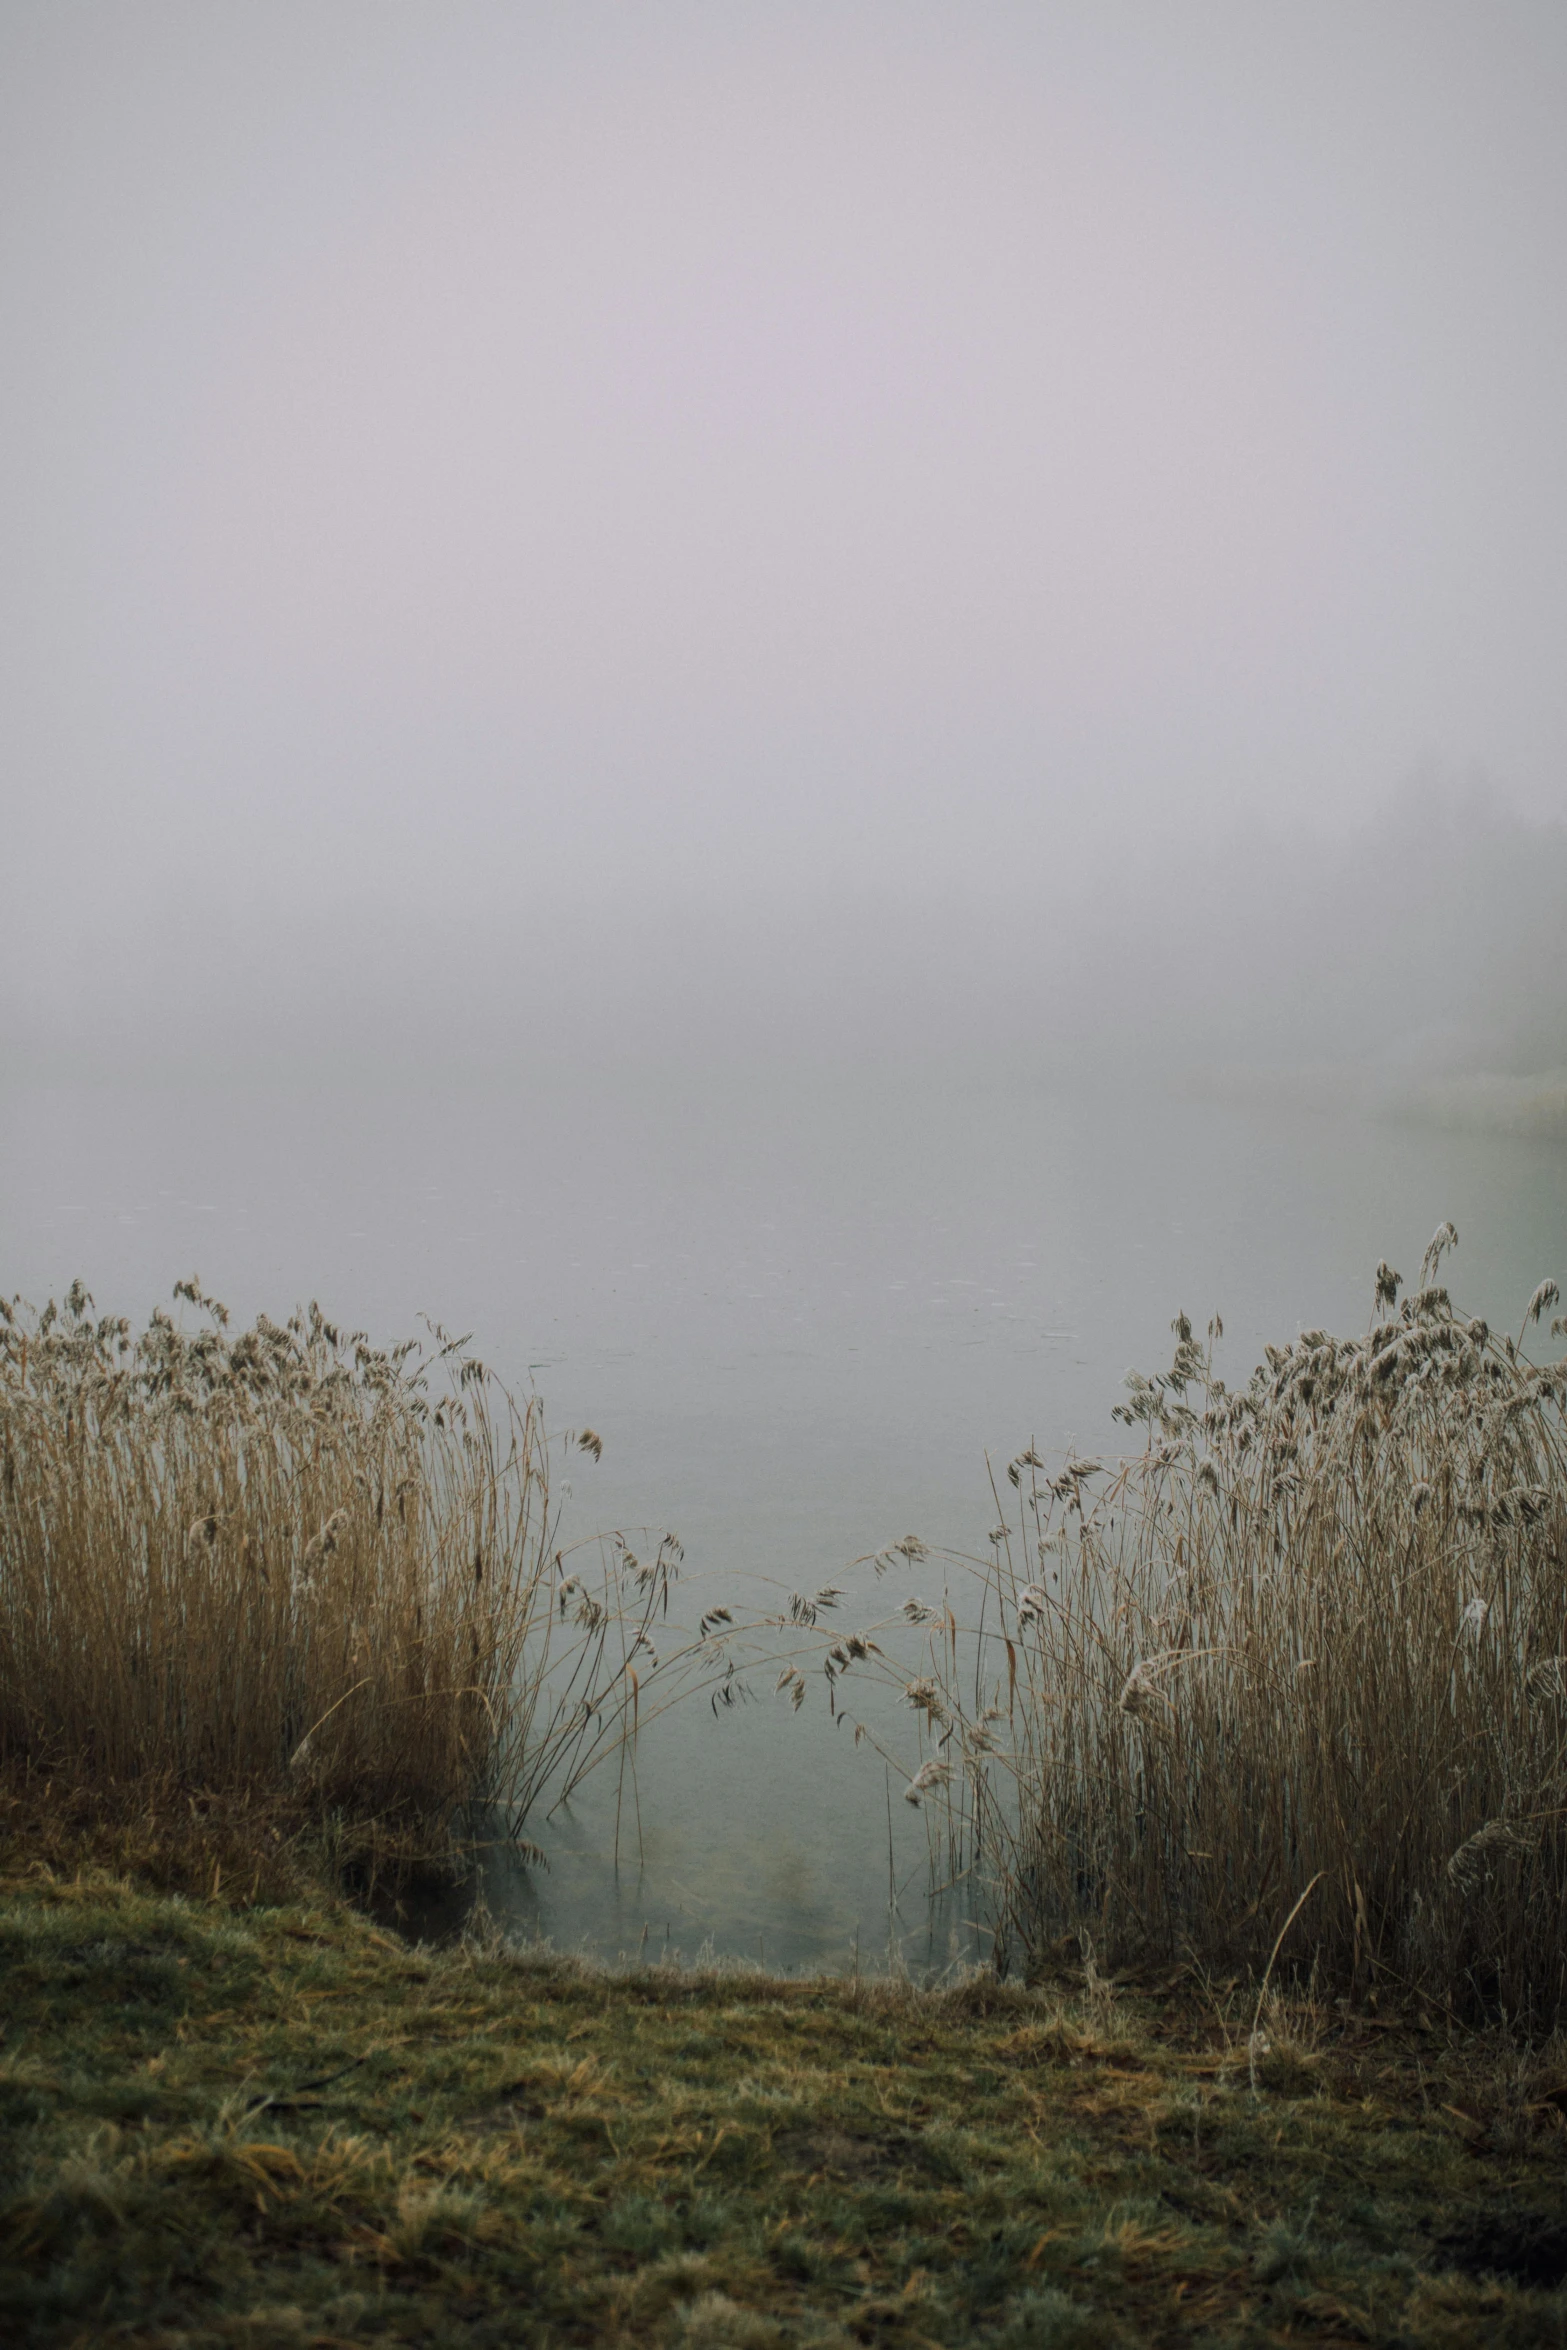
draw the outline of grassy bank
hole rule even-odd
[[[1556,1288],[1537,1289],[1517,1340],[1460,1315],[1437,1280],[1444,1226],[1408,1299],[1384,1265],[1363,1339],[1306,1332],[1231,1393],[1182,1316],[1170,1372],[1129,1383],[1130,1461],[1012,1461],[968,1625],[913,1537],[875,1563],[928,1584],[861,1630],[835,1629],[844,1591],[827,1585],[752,1627],[716,1606],[685,1636],[664,1624],[679,1545],[605,1543],[592,1575],[560,1548],[542,1428],[450,1340],[384,1355],[312,1314],[237,1337],[191,1282],[194,1336],[158,1316],[138,1341],[80,1292],[0,1333],[0,2340],[145,2343],[798,2344],[1567,2343],[1567,1366],[1526,1357]],[[895,1984],[592,1971],[483,1935],[442,1953],[408,1949],[334,1898],[379,1855],[447,1857],[473,1804],[507,1805],[515,1828],[600,1759],[625,1758],[669,1695],[694,1686],[803,1704],[809,1663],[840,1715],[874,1676],[902,1702],[934,1852],[980,1870],[1018,1977],[923,1994]]]
[[[97,1870],[50,1875],[14,1843],[0,1858],[0,2335],[41,2344],[638,2343],[699,2346],[1233,2342],[1560,2343],[1567,2335],[1567,2198],[1562,2117],[1567,2070],[1472,2036],[1458,2043],[1373,2011],[1273,2009],[1266,2051],[1249,2050],[1251,1995],[1189,1977],[1107,1985],[1078,1963],[1031,1987],[984,1981],[941,1995],[871,1984],[648,1972],[617,1978],[480,1940],[438,1955],[406,1948],[324,1899],[250,1908],[149,1890]]]

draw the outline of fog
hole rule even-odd
[[[13,5],[0,12],[0,648],[6,876],[0,1051],[17,1074],[565,1070],[594,1083],[636,1067],[707,1075],[748,1064],[1158,1076],[1203,1089],[1293,1089],[1554,1131],[1567,1048],[1567,630],[1567,21],[1555,6],[707,7]]]

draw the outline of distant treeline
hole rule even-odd
[[[0,994],[0,1070],[49,1078],[221,1072],[226,1080],[531,1078],[544,1074],[575,1084],[741,1081],[754,1072],[1024,1083],[1125,1079],[1253,1095],[1270,1089],[1460,1122],[1562,1131],[1567,1071],[1567,824],[1526,817],[1477,784],[1412,783],[1346,834],[1263,823],[1105,826],[996,842],[993,881],[868,888],[831,873],[728,888],[708,874],[680,889],[566,899],[543,870],[527,904],[476,874],[470,903],[395,904],[348,874],[328,917],[245,897],[242,874],[229,900],[128,913],[123,927],[74,937],[68,962],[0,941],[11,982]]]

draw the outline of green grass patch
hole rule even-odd
[[[439,1954],[407,1948],[331,1904],[235,1908],[87,1872],[73,1880],[38,1872],[0,1877],[0,2338],[45,2344],[642,2344],[699,2346],[994,2344],[999,2349],[1177,2341],[1555,2344],[1567,2339],[1567,2203],[1561,2077],[1549,2058],[1364,2016],[1275,2008],[1253,2091],[1240,1989],[1198,2002],[1189,1986],[972,1984],[941,1994],[883,1984],[653,1971],[619,1977],[482,1940]]]

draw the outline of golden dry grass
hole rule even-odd
[[[1379,1985],[1413,1993],[1443,2013],[1506,2015],[1538,2031],[1561,2020],[1567,1977],[1567,1365],[1531,1363],[1522,1342],[1461,1313],[1437,1278],[1453,1229],[1443,1226],[1402,1306],[1399,1276],[1379,1266],[1371,1327],[1347,1341],[1315,1329],[1268,1354],[1245,1387],[1230,1391],[1183,1315],[1169,1371],[1131,1379],[1119,1416],[1144,1438],[1143,1450],[1117,1463],[1070,1459],[1052,1476],[1032,1447],[1015,1461],[984,1581],[977,1658],[950,1615],[937,1620],[926,1673],[907,1685],[929,1753],[948,1769],[949,1828],[990,1890],[1000,1950],[1035,1964],[1057,1935],[1086,1932],[1105,1954],[1198,1955],[1207,1965],[1312,1970],[1338,1993]],[[1547,1283],[1529,1303],[1526,1333],[1557,1299]]]
[[[198,1319],[190,1330],[160,1311],[138,1337],[122,1319],[98,1317],[81,1285],[37,1315],[0,1304],[0,1762],[11,1779],[179,1802],[190,1796],[286,1801],[312,1815],[376,1823],[438,1848],[462,1806],[505,1804],[514,1827],[617,1745],[650,1670],[638,1640],[666,1598],[679,1550],[669,1539],[643,1564],[624,1546],[603,1546],[595,1569],[570,1572],[561,1551],[538,1401],[516,1404],[461,1342],[433,1328],[428,1345],[382,1350],[333,1326],[318,1309],[230,1336],[227,1313],[189,1281],[175,1293]]]

